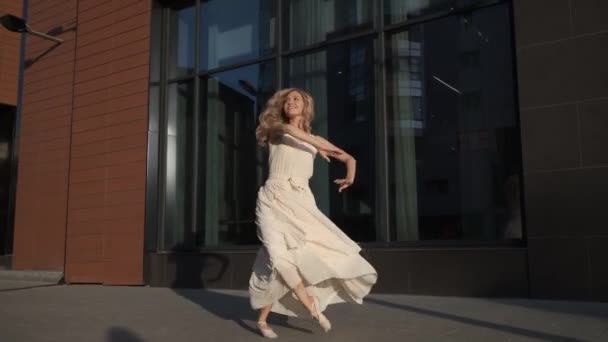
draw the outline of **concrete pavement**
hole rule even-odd
[[[255,331],[255,313],[250,310],[246,292],[138,287],[111,287],[91,285],[57,285],[46,283],[0,280],[0,342],[84,341],[88,342],[223,341],[266,341]],[[377,294],[369,297],[364,305],[341,304],[330,307],[326,313],[335,328],[327,335],[308,318],[292,318],[286,319],[276,316],[270,319],[281,341],[492,341],[608,341],[608,303],[598,303],[418,296]]]

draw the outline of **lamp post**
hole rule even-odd
[[[24,19],[17,17],[13,15],[8,14],[0,17],[0,23],[8,30],[12,32],[24,33],[28,33],[45,39],[53,41],[57,43],[62,43],[63,41],[62,39],[39,32],[34,30],[26,23]]]

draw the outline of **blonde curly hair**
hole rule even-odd
[[[256,129],[256,137],[258,144],[263,146],[266,145],[270,137],[272,127],[276,126],[278,124],[288,123],[288,119],[284,112],[283,108],[288,95],[292,92],[298,92],[302,97],[304,102],[302,127],[299,127],[308,133],[312,133],[311,124],[314,117],[314,101],[311,95],[299,88],[288,88],[277,91],[267,102],[264,109],[259,116],[259,123]]]

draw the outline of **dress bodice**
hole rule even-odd
[[[269,143],[269,178],[276,177],[292,177],[309,180],[313,174],[314,158],[317,152],[315,147],[288,134],[284,134],[273,143]]]

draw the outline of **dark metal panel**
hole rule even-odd
[[[376,248],[363,250],[362,255],[369,260],[379,273],[379,280],[372,292],[377,293],[396,293],[493,297],[528,297],[528,280],[526,271],[527,251],[522,248],[487,248],[469,249],[463,248],[401,249]],[[257,250],[230,251],[226,250],[219,250],[211,253],[154,253],[150,255],[152,266],[151,286],[201,288],[246,289]]]
[[[527,258],[526,249],[520,248],[427,248],[425,249],[370,249],[365,251],[365,255],[379,272],[379,279],[374,291],[378,293],[400,293],[430,295],[444,295],[486,297],[528,297]]]

